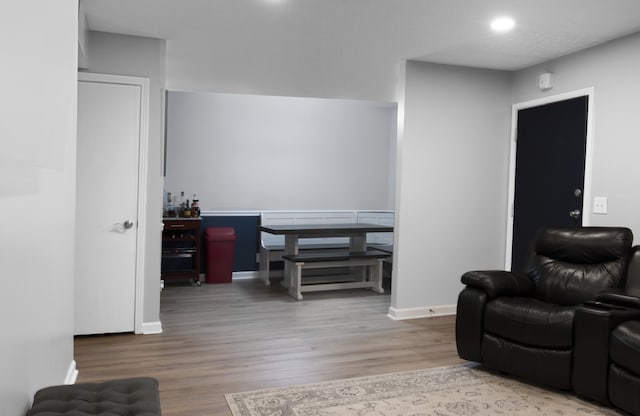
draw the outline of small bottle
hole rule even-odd
[[[172,197],[172,201],[170,207],[170,208],[168,211],[170,217],[174,217],[178,216],[177,212],[176,211],[176,203],[177,198],[175,195]]]
[[[201,217],[200,216],[199,202],[196,198],[196,196],[194,193],[194,198],[192,201],[191,209],[191,213],[192,217],[197,218]]]
[[[189,200],[187,198],[183,211],[183,216],[187,218],[191,217],[191,209],[189,204]]]
[[[167,197],[166,204],[164,204],[163,209],[163,217],[168,217],[172,216],[170,214],[173,209],[171,194],[171,192],[167,192]]]

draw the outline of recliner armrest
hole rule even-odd
[[[636,289],[612,289],[597,295],[596,300],[607,304],[632,308],[640,309],[640,290]]]
[[[640,318],[640,309],[632,308],[604,303],[599,301],[588,301],[576,308],[574,323],[574,338],[572,380],[572,389],[580,395],[604,404],[609,404],[607,385],[609,366],[609,344],[611,331],[620,323],[628,320]]]
[[[519,273],[497,270],[487,270],[483,271],[472,271],[464,273],[461,279],[462,283],[468,286],[484,291],[490,299],[502,296],[529,296],[533,294],[534,290],[533,282],[527,277]]]

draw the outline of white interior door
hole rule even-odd
[[[75,294],[75,334],[93,334],[135,331],[138,219],[139,156],[141,137],[141,113],[142,89],[140,85],[86,80],[79,79],[78,91],[77,196]]]

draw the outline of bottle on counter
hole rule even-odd
[[[191,208],[191,213],[192,217],[197,218],[201,217],[200,216],[200,213],[199,202],[196,198],[196,196],[194,193]]]
[[[163,217],[169,217],[169,211],[173,209],[171,197],[171,192],[167,192],[167,198],[166,203],[163,204]]]
[[[187,199],[182,212],[183,212],[183,217],[188,218],[190,218],[192,213],[191,214],[191,209],[189,204],[189,200]]]
[[[169,204],[167,207],[167,215],[172,218],[177,216],[176,207],[176,196],[173,196],[169,202]]]

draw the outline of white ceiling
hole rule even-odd
[[[640,31],[640,0],[82,0],[91,30],[167,39],[167,53],[188,50],[188,45],[199,45],[199,53],[209,53],[217,59],[236,60],[244,64],[254,59],[277,56],[284,61],[308,60],[315,63],[348,61],[352,59],[366,60],[369,65],[395,65],[404,59],[506,70],[517,70],[632,33]],[[510,14],[517,22],[514,32],[503,35],[492,33],[488,27],[490,19],[501,14]]]

